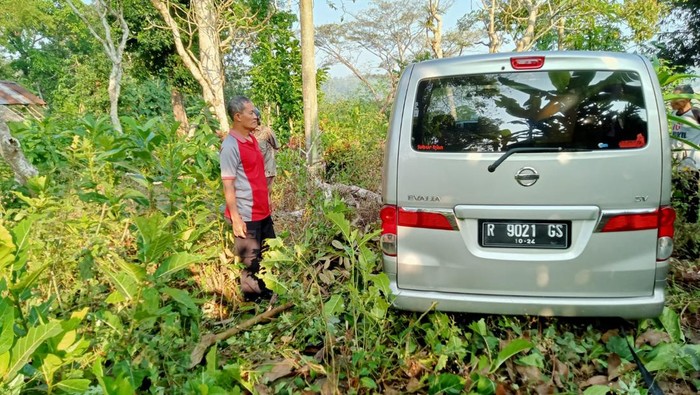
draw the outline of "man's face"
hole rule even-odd
[[[252,131],[256,129],[258,125],[258,118],[254,111],[254,107],[252,103],[246,102],[242,111],[235,114],[237,120],[245,130]]]
[[[682,98],[678,99],[675,99],[671,101],[671,105],[672,109],[677,111],[685,109],[689,102],[689,100],[687,99]]]

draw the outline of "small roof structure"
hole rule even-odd
[[[46,104],[43,100],[30,92],[15,82],[3,80],[0,80],[0,105],[40,105],[42,106]]]

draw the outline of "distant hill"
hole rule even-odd
[[[372,95],[362,82],[356,76],[349,75],[349,76],[329,78],[321,87],[323,93],[326,100],[330,102],[335,102],[348,99],[349,98],[358,98],[373,99]],[[377,81],[380,81],[380,77],[371,77]]]

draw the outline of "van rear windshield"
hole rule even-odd
[[[644,147],[647,142],[647,116],[639,74],[627,71],[540,71],[456,76],[422,80],[419,84],[413,113],[412,146],[414,150],[428,152],[501,152],[518,147],[555,147],[592,150],[631,149]]]

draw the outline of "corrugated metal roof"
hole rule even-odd
[[[46,103],[42,99],[31,93],[15,82],[0,80],[0,105],[45,105]]]

